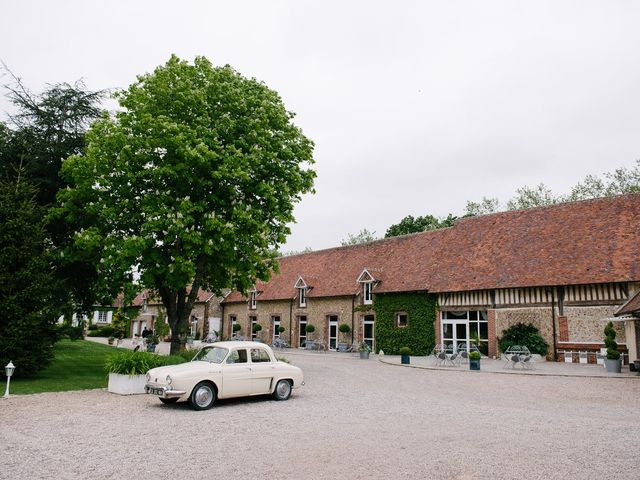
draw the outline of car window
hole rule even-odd
[[[247,363],[247,351],[243,349],[239,350],[233,350],[229,355],[226,362],[228,364],[243,363]]]
[[[227,354],[228,349],[219,347],[210,347],[208,348],[204,348],[199,351],[193,359],[193,361],[205,361],[220,364],[224,359]]]
[[[251,349],[251,361],[254,363],[266,362],[270,362],[271,360],[268,353],[265,350],[261,349]]]

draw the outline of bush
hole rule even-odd
[[[285,327],[281,326],[280,325],[277,329],[277,331],[280,335],[281,334],[285,331]]]
[[[79,340],[84,338],[84,331],[83,327],[79,326],[75,326],[77,327],[69,327],[67,333],[69,339],[72,340]]]
[[[348,324],[344,323],[343,323],[339,325],[339,331],[346,334],[350,332],[350,327]]]
[[[412,351],[411,348],[404,346],[405,347],[401,347],[399,350],[400,355],[411,355]]]
[[[611,321],[605,326],[604,332],[605,336],[604,341],[606,348],[606,358],[612,360],[618,360],[621,355],[618,349],[617,341],[615,343],[616,334],[615,330]]]
[[[261,331],[262,329],[262,325],[258,323],[257,323],[252,326],[252,331],[253,333],[257,333]]]
[[[88,331],[94,331],[99,329],[97,328],[99,328],[97,324],[90,324],[88,327]]]
[[[184,358],[180,356],[160,356],[152,353],[140,351],[130,351],[128,350],[109,357],[105,364],[105,368],[108,373],[113,373],[127,375],[140,375],[144,374],[150,369],[162,366],[182,363],[186,362]]]
[[[198,352],[198,350],[194,349],[188,350],[190,349],[186,349],[179,352],[178,356],[188,362],[192,360]]]
[[[480,360],[481,358],[481,353],[478,351],[471,351],[469,354],[469,359],[472,360]]]
[[[307,324],[306,327],[306,332],[308,333],[312,333],[316,330],[315,329],[314,325],[310,324]]]
[[[364,342],[360,343],[357,349],[358,352],[371,352],[371,348],[368,343]]]
[[[525,346],[533,353],[542,355],[546,355],[548,348],[548,344],[540,334],[537,328],[533,324],[516,323],[503,331],[503,336],[498,339],[500,349],[503,353],[510,347],[514,345],[521,345]]]

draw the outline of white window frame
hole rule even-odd
[[[373,282],[363,282],[363,304],[367,305],[371,305],[373,302],[373,293],[372,295]]]
[[[396,315],[396,326],[399,328],[407,328],[408,326],[409,321],[409,317],[407,313],[405,312],[397,312]],[[406,317],[406,321],[404,325],[400,325],[400,317],[402,316]]]
[[[307,306],[306,297],[306,287],[302,287],[298,289],[299,291],[299,307],[303,308]]]
[[[253,290],[255,291],[250,292],[249,308],[253,310],[255,310],[257,307],[257,291]]]
[[[108,323],[108,312],[106,311],[98,311],[97,323]]]

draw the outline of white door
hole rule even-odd
[[[209,329],[208,333],[219,332],[220,332],[221,318],[219,317],[209,317]]]
[[[132,327],[131,333],[132,331],[131,336],[132,338],[136,338],[134,337],[139,334],[138,325],[138,321],[135,321],[135,320],[131,322],[131,329]]]
[[[329,333],[328,331],[329,347],[328,345],[329,350],[337,350],[338,324],[338,317],[332,314],[329,318]]]

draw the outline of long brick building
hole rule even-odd
[[[604,325],[629,298],[640,290],[640,194],[626,195],[460,219],[454,227],[280,258],[280,272],[269,281],[258,283],[247,298],[234,291],[223,302],[222,332],[231,337],[233,323],[240,323],[242,335],[251,335],[251,325],[258,322],[264,329],[257,335],[269,343],[277,334],[278,325],[286,328],[282,335],[295,347],[303,346],[310,336],[332,350],[340,343],[368,342],[375,351],[382,349],[393,354],[400,346],[409,345],[418,353],[426,353],[437,343],[467,342],[479,335],[483,352],[489,356],[498,355],[497,339],[508,326],[520,322],[535,324],[550,346],[550,357],[561,351],[598,351],[602,346]],[[617,322],[620,348],[628,349],[631,359],[638,358],[636,335],[638,321]],[[349,334],[339,333],[338,326],[344,322],[351,328]],[[316,329],[311,336],[306,331],[311,323]]]

